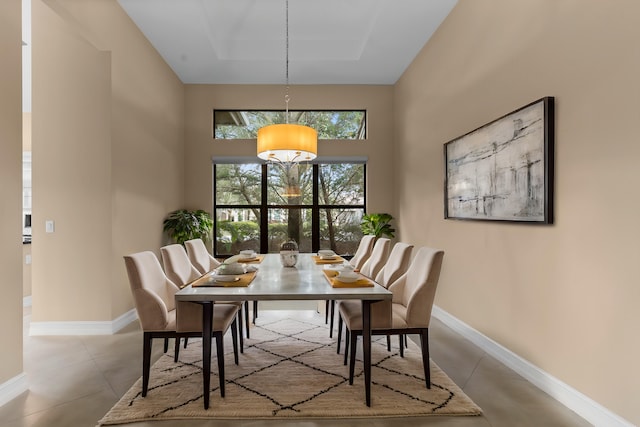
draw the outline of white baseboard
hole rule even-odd
[[[90,321],[50,322],[31,322],[29,332],[30,336],[65,335],[110,335],[115,333],[137,319],[137,313],[135,309],[132,309],[112,321]]]
[[[32,306],[32,296],[27,296],[23,297],[23,307],[28,307]]]
[[[481,333],[435,305],[432,312],[433,316],[514,371],[592,424],[597,427],[634,427],[633,424],[622,418],[588,397],[539,368]]]
[[[28,390],[28,383],[26,373],[22,373],[1,384],[0,385],[0,406],[4,405]]]

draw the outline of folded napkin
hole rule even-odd
[[[344,288],[367,287],[374,287],[373,283],[369,280],[364,278],[359,279],[353,282],[342,282],[337,277],[330,280],[332,288]]]
[[[247,272],[247,273],[235,276],[239,279],[235,281],[216,281],[215,278],[218,275],[208,273],[190,283],[192,287],[248,287],[255,277],[258,271]]]
[[[360,278],[353,282],[343,282],[339,280],[338,276],[339,272],[332,270],[323,270],[324,273],[331,286],[335,288],[369,287],[373,287],[374,285],[372,281],[364,277],[360,277]]]
[[[339,256],[334,257],[336,258],[328,259],[323,259],[320,257],[316,255],[312,255],[312,257],[316,264],[339,264],[344,263],[345,259]]]

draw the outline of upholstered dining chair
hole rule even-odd
[[[393,247],[388,257],[386,262],[375,277],[375,281],[382,286],[387,288],[406,271],[410,263],[413,245],[401,242],[397,242]],[[338,325],[337,352],[340,353],[342,329],[342,317],[338,315]],[[402,345],[404,340],[403,335],[399,335],[400,339],[400,345]],[[346,363],[348,351],[345,351],[345,365]],[[390,351],[390,341],[388,337],[388,348]],[[337,304],[345,303],[343,300]],[[345,344],[348,346],[348,342]]]
[[[210,254],[203,240],[201,239],[192,239],[184,242],[184,246],[189,259],[192,265],[198,270],[200,274],[204,274],[210,272],[222,264]]]
[[[375,235],[366,235],[361,238],[355,254],[348,262],[353,266],[355,270],[359,270],[370,255],[375,241]],[[334,321],[335,305],[335,300],[327,300],[325,304],[325,323],[329,323],[330,318],[330,327],[329,334],[332,338]]]
[[[193,303],[175,301],[175,294],[179,289],[165,274],[156,255],[151,250],[124,256],[124,260],[135,305],[143,334],[143,375],[142,397],[147,396],[150,372],[152,344],[154,338],[175,338],[175,350],[174,361],[178,360],[180,338],[193,337],[202,337],[202,307]],[[233,336],[234,358],[237,365],[238,359],[235,318],[238,310],[237,306],[219,304],[214,311],[213,328],[213,337],[216,341],[221,396],[224,396],[224,360],[223,337],[227,330],[231,327]]]
[[[355,254],[349,261],[349,262],[356,270],[360,269],[369,257],[375,242],[375,235],[364,235],[361,239]]]
[[[209,272],[220,266],[220,262],[210,254],[202,239],[194,239],[183,242],[189,259],[194,267],[202,274]],[[244,301],[244,308],[241,308],[240,316],[243,316],[243,311],[246,328],[246,337],[250,339],[249,310],[249,301]],[[254,324],[255,322],[255,315],[257,311],[257,301],[254,301],[253,310],[254,308]],[[242,320],[241,318],[240,329],[242,332]]]
[[[431,388],[429,357],[428,332],[433,304],[440,273],[444,251],[427,247],[421,247],[411,262],[406,272],[390,285],[389,289],[393,294],[392,301],[385,301],[372,304],[371,309],[371,315],[372,335],[419,334],[420,338],[426,387]],[[350,354],[350,384],[353,383],[357,337],[362,334],[362,310],[360,302],[346,301],[339,306],[339,314],[343,320],[349,332]]]
[[[179,244],[171,244],[161,248],[161,254],[165,272],[168,278],[179,287],[182,287],[202,276],[202,274],[191,262],[184,247]],[[225,304],[237,306],[239,311],[238,316],[240,347],[242,353],[244,349],[244,341],[242,333],[243,323],[242,325],[243,317],[241,311],[242,305],[242,301],[224,302],[218,303],[218,305]],[[185,340],[185,346],[188,344]]]
[[[378,272],[382,267],[387,258],[389,253],[390,239],[386,238],[380,238],[372,240],[374,243],[365,261],[358,269],[360,273],[369,278],[374,279]],[[330,314],[329,336],[332,337],[334,321],[335,301],[331,301]],[[367,237],[374,237],[372,236],[364,236],[363,241]],[[370,245],[365,241],[364,245]],[[361,240],[361,247],[363,244]]]
[[[359,269],[360,273],[369,278],[374,279],[379,271],[383,266],[389,254],[390,239],[386,238],[378,238],[375,242],[366,260]],[[332,299],[330,309],[329,335],[331,338],[333,334],[335,303]],[[365,242],[365,246],[369,243]],[[363,239],[369,236],[364,236]]]
[[[376,276],[375,281],[379,284],[387,288],[398,278],[405,273],[409,266],[414,245],[401,242],[397,242],[393,247],[386,262]]]
[[[369,256],[360,269],[361,274],[374,280],[386,262],[389,255],[390,247],[391,243],[390,239],[381,237],[376,240]]]

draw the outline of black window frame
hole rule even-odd
[[[328,209],[362,209],[366,215],[367,181],[367,165],[366,161],[347,159],[342,160],[320,161],[311,162],[313,178],[312,187],[312,204],[268,204],[268,164],[264,162],[242,162],[249,164],[261,164],[261,205],[251,204],[216,204],[216,198],[217,190],[216,169],[219,164],[235,163],[231,161],[213,161],[213,184],[213,251],[215,257],[223,258],[232,255],[219,253],[216,235],[218,227],[218,220],[217,209],[258,209],[260,213],[260,253],[269,253],[268,224],[268,210],[273,209],[311,209],[312,214],[311,239],[311,252],[317,252],[320,248],[320,211]],[[363,164],[363,204],[354,205],[334,204],[319,204],[319,166],[330,163]]]
[[[363,113],[362,138],[344,139],[326,139],[321,137],[318,131],[318,140],[325,140],[356,141],[365,141],[368,137],[368,114],[366,109],[297,109],[295,110],[288,110],[290,117],[298,113],[325,112],[359,112]],[[214,109],[212,113],[212,139],[222,141],[247,140],[240,138],[216,138],[216,112],[240,113],[241,112],[277,112],[284,113],[287,111],[283,109]]]

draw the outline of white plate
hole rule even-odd
[[[215,275],[217,276],[213,276],[214,281],[221,282],[234,282],[240,280],[238,276],[232,275]]]
[[[351,283],[357,281],[359,278],[359,276],[351,277],[346,277],[336,276],[336,280],[337,278],[340,282],[347,283]]]

